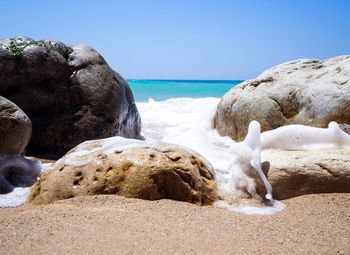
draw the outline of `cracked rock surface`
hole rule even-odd
[[[33,186],[28,201],[35,204],[45,204],[64,199],[80,196],[104,194],[114,194],[131,198],[138,198],[150,200],[169,199],[184,201],[200,205],[208,205],[218,199],[217,189],[214,179],[212,166],[202,157],[183,148],[163,143],[159,144],[145,145],[140,140],[132,146],[104,149],[101,147],[123,138],[111,138],[109,139],[86,142],[69,152],[63,159],[56,162],[52,169],[47,171],[37,184]]]
[[[89,46],[83,45],[77,45],[69,47],[58,41],[48,40],[37,41],[26,37],[18,37],[11,39],[0,40],[0,95],[10,100],[20,107],[30,119],[33,127],[31,139],[28,146],[27,152],[32,155],[57,158],[63,155],[69,150],[83,141],[118,135],[130,138],[139,138],[141,125],[139,116],[130,87],[122,77],[111,69],[101,55]]]
[[[344,149],[332,150],[302,151],[282,151],[268,150],[262,152],[262,159],[270,162],[271,166],[268,177],[273,189],[273,196],[277,199],[286,199],[306,194],[325,193],[333,193],[350,192],[350,163],[349,159],[350,151],[349,147]],[[264,194],[264,187],[261,186],[257,189]]]
[[[288,62],[274,67],[264,72],[254,80],[248,80],[233,88],[224,96],[218,106],[214,119],[214,126],[221,135],[227,135],[238,141],[242,140],[246,135],[247,129],[250,121],[255,120],[260,121],[262,132],[290,124],[300,124],[318,127],[327,127],[329,122],[333,121],[346,124],[350,124],[350,56],[339,56],[322,61],[315,59],[304,59]]]

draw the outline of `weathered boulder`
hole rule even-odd
[[[19,37],[12,39],[0,40],[0,94],[17,104],[31,119],[33,126],[32,138],[28,146],[28,152],[35,155],[59,157],[75,146],[83,141],[102,138],[117,135],[133,138],[138,138],[140,133],[140,118],[130,88],[125,80],[117,73],[112,70],[100,54],[90,47],[83,45],[68,47],[61,42],[49,40],[36,41],[25,37]]]
[[[308,59],[292,61],[274,67],[264,72],[254,80],[248,80],[233,88],[224,96],[218,106],[214,119],[214,126],[221,135],[227,135],[236,140],[241,140],[245,137],[249,123],[253,120],[259,121],[263,132],[269,130],[288,124],[300,124],[318,127],[327,127],[328,123],[332,121],[348,124],[350,123],[350,56],[340,56],[323,61]]]
[[[262,152],[262,159],[270,162],[271,166],[268,177],[273,189],[273,196],[277,199],[285,199],[307,194],[339,192],[350,192],[350,163],[349,158],[350,152],[350,148],[343,148],[345,149],[329,150],[295,151],[284,151],[268,150]],[[260,184],[257,187],[259,193],[262,194],[266,192],[264,187]]]
[[[15,104],[5,98],[0,96],[0,156],[12,154],[20,154],[24,153],[26,147],[30,139],[32,130],[32,125],[30,120],[24,112]]]
[[[155,200],[163,198],[189,202],[201,205],[207,205],[218,199],[217,189],[214,179],[212,166],[202,157],[183,148],[163,143],[151,143],[117,137],[85,142],[72,150],[64,157],[56,162],[51,169],[47,171],[37,184],[33,186],[28,201],[35,204],[44,204],[77,196],[104,194],[115,194],[127,197]]]

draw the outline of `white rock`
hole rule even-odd
[[[340,124],[345,123],[350,123],[350,56],[341,56],[322,61],[318,60],[302,59],[281,64],[270,69],[264,72],[254,80],[248,80],[230,90],[222,99],[218,107],[214,120],[214,125],[221,135],[228,135],[235,140],[241,140],[245,137],[249,123],[253,120],[257,120],[261,125],[262,131],[266,131],[290,124],[299,124],[317,127],[327,127],[330,121],[335,121]]]

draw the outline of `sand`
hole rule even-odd
[[[26,205],[16,208],[0,209],[0,254],[350,254],[350,194],[321,194],[303,196],[282,201],[287,205],[283,211],[270,216],[262,215],[246,215],[212,207],[202,207],[186,203],[168,200],[150,201],[103,195],[88,197],[81,197],[60,201],[50,205],[38,206]]]

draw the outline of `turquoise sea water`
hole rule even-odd
[[[233,87],[238,84],[242,82],[241,80],[224,81],[216,80],[134,80],[130,79],[128,82],[131,88],[136,102],[144,102],[151,98],[157,101],[160,101],[172,98],[178,98],[182,97],[191,98],[217,97],[221,97]]]

